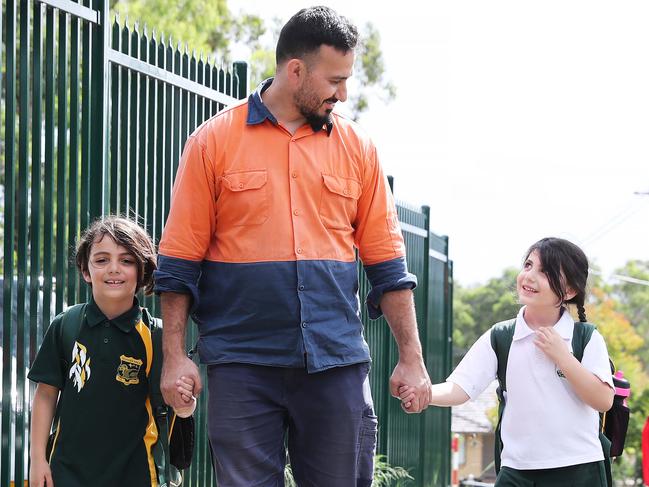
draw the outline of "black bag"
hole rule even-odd
[[[177,416],[169,406],[165,404],[160,389],[160,380],[162,365],[162,320],[150,316],[144,308],[143,311],[149,320],[152,338],[152,343],[154,352],[149,379],[150,394],[151,404],[159,434],[158,442],[154,446],[154,455],[160,484],[164,485],[166,481],[173,485],[181,485],[173,479],[183,478],[172,467],[181,470],[188,468],[191,464],[195,442],[195,424],[194,417],[181,418]]]
[[[614,386],[616,391],[611,409],[604,414],[603,419],[603,430],[605,435],[611,442],[611,447],[610,451],[611,457],[615,457],[620,456],[623,452],[628,427],[630,410],[626,404],[626,399],[630,392],[630,384],[623,376],[621,372],[616,372],[613,377]],[[612,371],[614,367],[611,361]]]

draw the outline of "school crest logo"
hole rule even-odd
[[[116,380],[126,385],[138,384],[139,380],[138,375],[143,362],[142,360],[122,355],[120,357],[120,363],[117,369]]]
[[[72,352],[71,366],[69,372],[69,378],[71,378],[78,393],[85,386],[91,375],[91,370],[90,365],[91,361],[88,355],[86,347],[78,342],[75,341]]]

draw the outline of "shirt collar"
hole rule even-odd
[[[574,322],[570,314],[566,308],[562,308],[561,316],[557,322],[553,327],[563,339],[571,339],[574,326]],[[513,340],[520,340],[534,333],[533,329],[529,327],[524,318],[525,305],[519,311],[518,315],[517,315]]]
[[[261,95],[265,90],[269,88],[272,83],[274,78],[268,78],[260,83],[255,91],[249,95],[248,102],[248,106],[247,125],[255,125],[263,123],[267,119],[276,126],[278,122],[274,115],[270,112],[263,102]],[[329,137],[333,128],[333,123],[331,120],[320,126],[311,126],[311,127],[315,133],[325,128]]]
[[[142,319],[142,313],[138,299],[134,297],[132,308],[121,315],[111,320],[109,320],[97,305],[91,295],[86,308],[86,318],[89,328],[108,321],[124,332],[130,332]]]

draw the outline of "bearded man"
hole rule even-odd
[[[170,212],[160,244],[156,288],[162,299],[164,361],[161,388],[168,405],[183,406],[178,385],[181,377],[193,379],[198,393],[202,387],[197,367],[185,355],[185,329],[190,314],[200,330],[199,356],[208,369],[208,428],[219,487],[283,486],[287,444],[294,475],[299,486],[354,487],[371,485],[377,426],[368,379],[371,358],[360,318],[356,248],[372,287],[366,301],[371,319],[385,315],[399,347],[399,361],[390,380],[391,393],[397,397],[399,385],[412,385],[417,393],[409,412],[418,412],[427,407],[430,381],[422,359],[412,294],[417,279],[407,271],[404,244],[392,195],[370,139],[351,121],[333,111],[336,103],[347,99],[347,82],[352,73],[358,34],[351,22],[325,6],[300,10],[283,27],[276,48],[276,76],[263,82],[247,100],[224,110],[198,128],[187,141],[175,181]]]

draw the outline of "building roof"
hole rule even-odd
[[[487,415],[488,411],[496,406],[498,401],[495,393],[498,383],[494,380],[475,400],[471,400],[461,405],[452,408],[452,422],[451,429],[453,433],[486,433],[493,432],[494,428]]]

